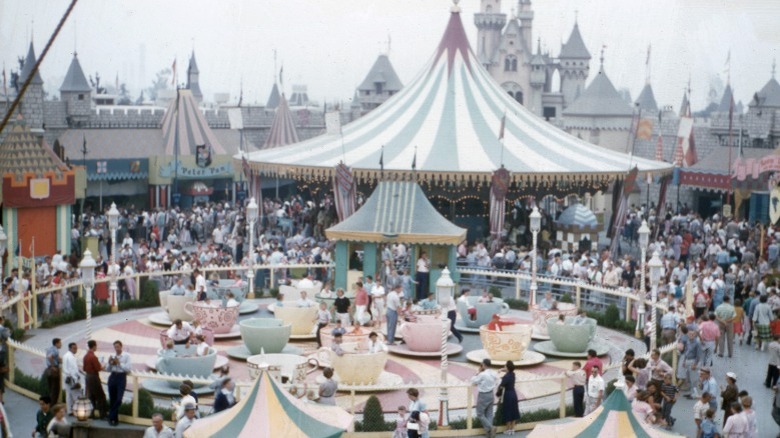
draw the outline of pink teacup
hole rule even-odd
[[[240,306],[237,305],[224,308],[221,304],[209,303],[202,301],[196,302],[189,302],[184,305],[184,311],[194,319],[199,321],[201,326],[209,328],[216,334],[224,334],[229,333],[238,320]]]

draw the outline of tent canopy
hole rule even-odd
[[[412,177],[412,163],[416,161],[418,177],[427,180],[489,180],[491,174],[503,164],[511,172],[514,181],[532,182],[542,176],[557,180],[580,180],[586,178],[623,178],[635,165],[641,173],[652,172],[669,173],[671,164],[631,156],[593,145],[566,133],[535,115],[510,97],[480,64],[470,46],[458,11],[453,11],[441,41],[428,63],[414,80],[376,109],[354,122],[344,126],[340,134],[327,134],[287,146],[250,153],[248,160],[253,170],[269,175],[292,177],[332,177],[336,165],[341,161],[351,167],[356,178],[380,180],[380,156],[383,156],[384,174],[398,180]],[[498,139],[503,125],[503,140]]]
[[[305,402],[292,396],[263,370],[248,394],[235,406],[227,410],[196,421],[183,435],[188,438],[215,437],[241,437],[262,438],[281,437],[304,438],[308,437],[321,438],[338,438],[351,427],[352,416],[341,408]]]
[[[325,231],[327,238],[332,239],[365,242],[402,242],[412,244],[428,244],[457,245],[466,238],[466,230],[451,223],[438,212],[430,203],[417,183],[408,181],[382,181],[360,209],[343,221]]]
[[[219,139],[214,135],[198,105],[191,90],[185,89],[178,89],[176,99],[172,100],[162,121],[162,129],[164,149],[166,155],[172,156],[178,154],[182,156],[198,154],[196,147],[205,145],[219,155],[227,153]]]
[[[538,424],[528,436],[530,438],[545,438],[552,437],[571,438],[575,437],[580,438],[592,437],[609,438],[654,438],[677,437],[681,435],[662,431],[642,422],[635,417],[631,408],[631,403],[627,400],[623,391],[619,389],[615,389],[603,404],[592,413],[580,419],[562,424]]]

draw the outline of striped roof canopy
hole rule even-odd
[[[308,403],[294,397],[278,385],[276,381],[263,371],[246,396],[232,408],[196,421],[183,435],[187,438],[223,437],[269,438],[283,437],[290,438],[338,438],[351,427],[352,416],[341,408],[313,403]]]
[[[184,156],[197,154],[196,146],[209,145],[214,155],[223,155],[227,152],[210,128],[193,95],[191,90],[181,88],[177,93],[177,98],[172,101],[162,121],[162,128],[165,154],[171,156],[176,155],[176,136],[178,127],[178,154]]]
[[[405,178],[410,176],[412,162],[416,161],[418,174],[423,179],[476,179],[487,181],[492,173],[503,164],[513,175],[514,180],[529,180],[539,175],[555,175],[561,179],[588,177],[622,177],[636,165],[640,172],[670,172],[671,164],[628,156],[585,142],[562,131],[536,116],[516,102],[499,87],[479,63],[468,42],[459,12],[455,10],[451,15],[441,42],[423,71],[407,86],[369,114],[343,127],[342,134],[327,134],[285,147],[258,151],[249,155],[250,166],[259,172],[284,176],[332,176],[335,167],[341,160],[351,167],[357,178],[379,179],[380,155],[384,145],[384,173]],[[504,113],[506,117],[503,143],[498,139]]]
[[[416,182],[404,181],[382,181],[360,209],[346,219],[326,230],[326,236],[331,239],[367,242],[400,242],[412,244],[424,244],[457,245],[466,238],[466,230],[455,225],[442,216],[427,199],[421,188]]]
[[[274,148],[295,143],[299,141],[294,122],[288,104],[286,97],[282,94],[278,107],[267,138],[263,148]]]
[[[622,390],[615,389],[599,408],[585,417],[568,423],[550,425],[544,424],[538,424],[528,436],[530,438],[546,438],[550,437],[583,438],[591,437],[608,438],[652,438],[679,437],[680,435],[660,430],[640,421],[632,412],[631,404],[626,398]]]

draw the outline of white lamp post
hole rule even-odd
[[[454,294],[455,285],[451,277],[449,269],[445,267],[436,283],[437,302],[441,308],[442,335],[441,340],[441,383],[446,385],[448,372],[448,341],[450,330],[450,321],[447,315],[446,307],[447,307]],[[439,417],[437,425],[441,429],[449,429],[448,394],[448,390],[446,386],[442,386],[440,393],[440,402]]]
[[[541,219],[542,217],[537,206],[534,206],[532,212],[529,217],[530,219],[530,228],[532,233],[533,239],[532,277],[530,288],[530,299],[529,305],[533,307],[536,303],[537,281],[537,261],[538,257],[537,238],[539,232],[541,228]]]
[[[641,253],[640,264],[640,294],[639,292],[640,299],[637,304],[637,323],[635,332],[635,336],[641,339],[643,336],[645,316],[646,273],[646,253],[649,243],[649,238],[650,230],[645,219],[638,231],[639,239],[639,244]]]
[[[95,281],[95,273],[96,263],[92,256],[91,252],[88,248],[84,253],[83,258],[79,265],[85,290],[86,311],[87,323],[87,330],[86,339],[90,341],[92,332],[91,325],[92,303],[92,292]]]
[[[253,196],[247,205],[246,210],[247,221],[249,225],[249,252],[250,266],[247,275],[249,286],[247,298],[251,299],[255,299],[254,284],[254,274],[255,276],[254,267],[255,263],[254,256],[254,232],[255,226],[258,216],[258,206]]]
[[[116,236],[119,223],[119,213],[114,202],[113,201],[107,214],[109,227],[111,234],[111,251],[109,260],[110,290],[111,310],[112,314],[118,311],[117,289],[118,290],[117,282],[118,268],[116,264]]]
[[[657,313],[656,309],[658,286],[659,285],[663,269],[663,264],[657,251],[655,251],[651,259],[648,263],[649,272],[652,289],[650,322],[651,324],[650,347],[651,351],[657,347],[656,336]]]
[[[0,281],[4,277],[3,264],[3,258],[7,245],[7,237],[4,231],[2,226],[0,224]]]

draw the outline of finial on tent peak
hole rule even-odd
[[[451,12],[454,13],[459,13],[461,10],[458,4],[459,4],[460,0],[452,0],[453,2],[453,4],[451,8]]]

